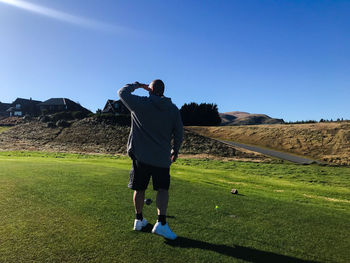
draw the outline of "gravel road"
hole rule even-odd
[[[316,163],[320,164],[320,162],[318,161],[307,158],[301,157],[286,153],[268,149],[256,146],[252,146],[240,143],[232,142],[228,141],[218,140],[221,142],[227,144],[245,149],[263,154],[265,155],[274,157],[285,160],[300,164],[309,164]]]

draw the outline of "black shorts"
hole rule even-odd
[[[150,180],[151,175],[152,176],[153,188],[156,191],[160,189],[168,190],[170,185],[170,168],[157,167],[147,164],[142,163],[135,159],[133,159],[133,164],[132,169],[130,173],[128,188],[135,190],[146,190]]]

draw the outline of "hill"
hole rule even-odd
[[[280,124],[284,123],[283,119],[278,119],[269,117],[268,115],[262,114],[253,114],[245,112],[235,111],[232,112],[220,113],[219,112],[220,118],[221,116],[222,121],[221,125],[226,126],[230,125],[233,126],[248,125],[269,124]]]
[[[291,153],[339,165],[350,165],[350,123],[316,123],[312,124],[275,125],[232,126],[220,127],[186,127],[191,131],[213,138],[260,146]]]
[[[6,130],[0,133],[0,151],[14,150],[45,151],[70,152],[81,153],[98,153],[121,154],[126,154],[126,148],[130,127],[114,125],[106,121],[102,121],[94,117],[90,117],[84,119],[72,122],[70,126],[65,128],[60,127],[48,128],[46,123],[35,120],[20,124]],[[190,155],[194,157],[229,158],[234,159],[256,161],[271,161],[271,158],[252,152],[238,148],[232,147],[189,131],[185,129],[184,140],[181,150],[182,155]]]

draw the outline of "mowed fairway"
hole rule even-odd
[[[179,160],[172,168],[171,194],[168,215],[169,224],[180,237],[175,241],[167,241],[151,233],[149,228],[144,232],[132,231],[134,216],[133,206],[131,201],[132,193],[127,187],[128,178],[131,162],[127,157],[95,156],[67,154],[2,152],[0,156],[0,262],[229,262],[350,262],[350,169],[345,167],[302,166],[291,164],[265,164],[203,160]],[[144,208],[144,215],[150,223],[155,224],[155,203]],[[146,196],[155,200],[155,194],[150,186]],[[238,189],[239,195],[230,194],[232,188]]]

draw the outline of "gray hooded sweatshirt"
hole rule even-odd
[[[163,96],[150,95],[149,97],[143,97],[131,94],[136,88],[137,84],[128,84],[118,91],[119,98],[131,112],[132,121],[128,144],[128,152],[129,156],[133,156],[139,161],[143,163],[159,167],[169,168],[171,164],[171,150],[178,154],[183,138],[183,126],[181,116],[177,107],[172,103],[171,99]],[[170,144],[173,138],[173,146]]]

